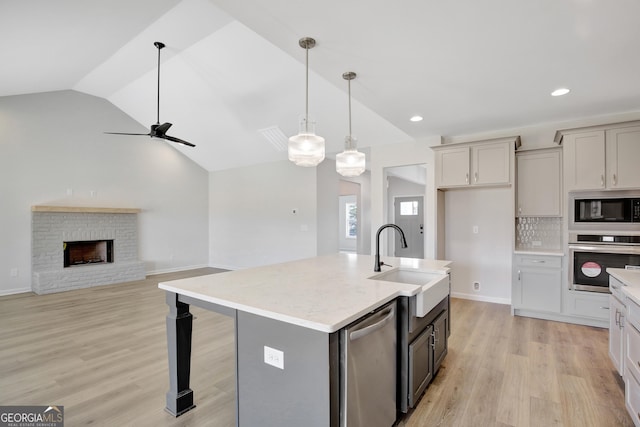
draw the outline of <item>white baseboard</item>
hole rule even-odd
[[[211,264],[207,267],[221,269],[225,270],[229,270],[233,271],[235,270],[239,270],[243,269],[243,268],[235,266],[222,265],[216,264]]]
[[[148,271],[147,270],[146,275],[155,275],[160,274],[177,272],[196,269],[209,267],[208,265],[204,264],[200,265],[195,265],[179,267],[166,269],[161,269]]]
[[[451,292],[451,296],[455,298],[465,299],[470,300],[486,302],[502,304],[507,305],[511,305],[511,300],[506,298],[491,297],[482,295],[461,293],[455,292]]]
[[[12,295],[16,294],[27,293],[33,292],[31,288],[13,288],[15,289],[1,290],[0,291],[0,296]]]

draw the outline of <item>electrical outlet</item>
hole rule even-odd
[[[284,352],[267,346],[264,346],[264,363],[275,367],[280,369],[284,369]]]
[[[473,282],[473,287],[474,291],[479,291],[480,289],[480,283],[478,282]]]

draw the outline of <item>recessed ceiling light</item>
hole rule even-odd
[[[562,96],[568,94],[570,91],[570,89],[566,88],[560,88],[555,90],[550,94],[555,97],[558,96]]]
[[[418,115],[415,115],[410,118],[410,121],[415,122],[419,122],[423,120],[423,117]]]

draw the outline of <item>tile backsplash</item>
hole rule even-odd
[[[554,217],[520,217],[516,219],[516,249],[521,250],[562,250],[562,218]]]

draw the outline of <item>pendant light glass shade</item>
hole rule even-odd
[[[288,158],[298,166],[309,167],[314,167],[324,160],[325,156],[325,139],[315,134],[315,124],[306,117],[301,119],[299,133],[289,138],[288,149]]]
[[[342,152],[336,155],[336,171],[341,175],[347,177],[353,177],[361,175],[365,170],[366,165],[365,158],[365,154],[357,151],[356,142],[356,138],[351,135],[351,102],[350,81],[356,77],[356,72],[347,72],[343,74],[343,78],[348,81],[349,105],[349,134],[345,139],[345,150]]]
[[[355,147],[355,138],[351,136],[347,136],[345,139],[345,150],[342,152],[336,155],[336,171],[341,175],[347,177],[352,177],[361,175],[365,170],[365,154],[356,150]]]
[[[308,53],[309,49],[315,47],[315,39],[306,37],[299,40],[299,45],[306,50],[306,106],[305,115],[300,123],[299,133],[289,138],[288,149],[288,158],[298,166],[311,167],[316,166],[324,160],[325,156],[325,139],[315,134],[315,123],[310,120],[308,110],[308,82],[309,78]]]

